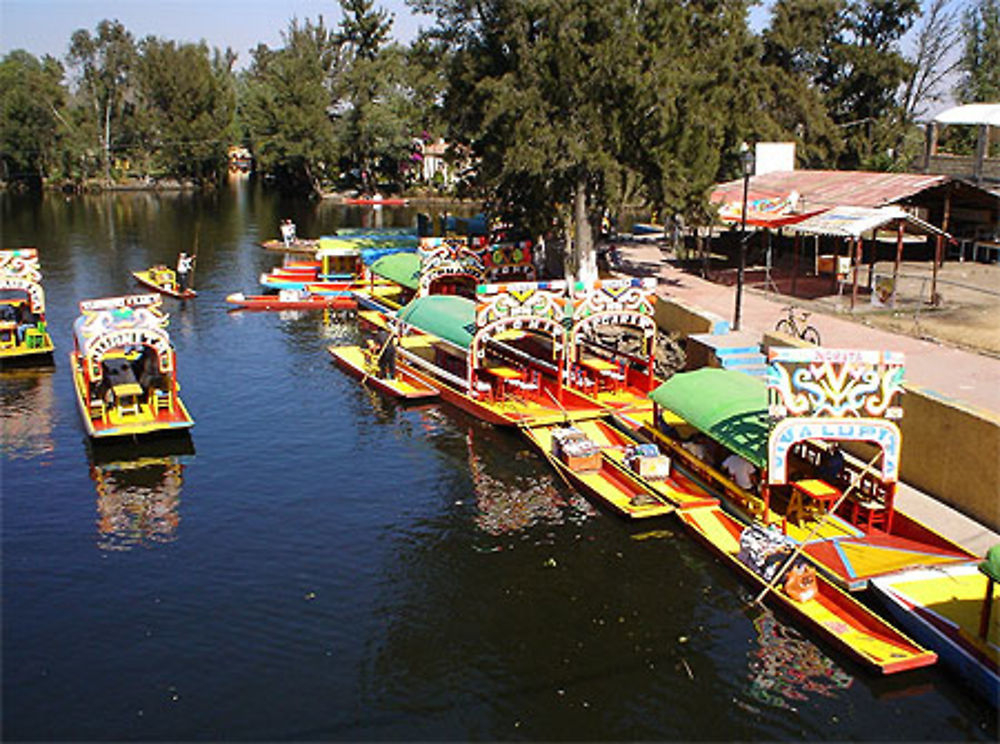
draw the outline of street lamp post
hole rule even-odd
[[[741,146],[740,156],[743,175],[743,193],[740,238],[736,296],[733,329],[737,331],[740,330],[742,297],[746,256],[746,243],[747,237],[746,226],[748,203],[748,189],[750,176],[753,170],[754,162],[754,153],[745,141]]]

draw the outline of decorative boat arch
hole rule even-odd
[[[591,283],[578,282],[572,286],[573,322],[568,338],[570,362],[578,362],[582,351],[581,339],[599,326],[604,325],[630,326],[641,331],[642,346],[640,354],[645,365],[648,390],[653,387],[657,328],[654,316],[654,295],[656,280],[652,278],[632,278],[628,279],[600,280]]]
[[[485,356],[485,347],[490,339],[505,330],[526,330],[539,331],[550,336],[553,341],[553,356],[559,368],[558,378],[561,384],[563,359],[566,340],[566,329],[562,322],[566,300],[565,295],[567,285],[565,281],[536,282],[520,282],[500,284],[484,284],[477,287],[476,330],[469,348],[468,381],[471,388],[476,372]]]
[[[98,382],[103,376],[101,361],[111,349],[135,346],[150,348],[156,354],[158,370],[162,373],[170,373],[173,369],[173,350],[165,328],[169,317],[162,311],[160,298],[156,295],[132,295],[128,296],[80,302],[80,309],[83,314],[76,324],[76,342],[80,353],[87,361],[88,380]]]
[[[498,243],[486,246],[480,250],[481,260],[485,268],[488,280],[493,282],[505,280],[514,281],[535,281],[538,276],[534,265],[532,251],[532,244],[530,240],[510,243]]]
[[[44,291],[41,285],[41,274],[37,250],[32,247],[0,251],[0,290],[10,290],[23,291],[28,299],[31,312],[41,315],[45,313],[45,304]]]
[[[435,284],[445,278],[467,278],[473,286],[485,283],[487,278],[486,269],[478,252],[470,248],[465,239],[441,238],[422,238],[419,250],[421,262],[418,296],[430,295]]]
[[[788,483],[788,453],[797,442],[812,439],[870,442],[882,450],[882,480],[889,485],[898,481],[901,433],[894,421],[903,414],[895,400],[903,391],[903,355],[898,353],[851,350],[775,348],[770,351],[767,379],[770,418],[775,422],[768,439],[768,483],[773,486]]]

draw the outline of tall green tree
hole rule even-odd
[[[964,47],[960,63],[961,77],[955,91],[957,99],[963,103],[1000,101],[1000,0],[979,0],[967,10],[963,23]]]
[[[445,104],[453,138],[474,148],[481,180],[505,215],[539,233],[554,224],[566,231],[566,273],[585,277],[593,275],[593,231],[603,212],[640,184],[651,203],[682,214],[705,213],[707,188],[734,164],[727,156],[747,133],[757,112],[757,88],[752,84],[757,49],[746,27],[746,3],[741,0],[636,3],[625,0],[537,0],[533,2],[459,2],[420,0],[417,10],[436,16],[435,39],[454,49]]]
[[[783,70],[795,72],[793,92],[802,93],[803,111],[812,113],[808,120],[803,120],[803,130],[812,136],[811,144],[820,146],[807,154],[807,161],[818,155],[836,156],[836,162],[827,162],[826,166],[881,168],[888,167],[891,153],[907,123],[899,92],[912,75],[913,67],[900,52],[900,40],[912,25],[920,10],[919,0],[778,0],[772,10],[772,21],[765,35],[768,62]],[[819,94],[828,119],[840,131],[837,136],[808,97]]]
[[[344,155],[342,161],[345,171],[359,173],[361,189],[373,192],[377,187],[377,175],[396,183],[401,179],[401,164],[407,162],[412,149],[415,110],[406,69],[405,50],[391,41],[393,17],[382,9],[376,9],[372,0],[339,0],[344,15],[339,27],[340,63],[334,76],[335,120],[336,135]]]
[[[111,179],[111,153],[115,144],[115,136],[119,126],[123,126],[126,113],[125,102],[131,91],[132,73],[136,63],[136,48],[133,36],[119,21],[102,20],[98,25],[94,37],[85,29],[79,29],[72,34],[68,59],[70,66],[80,71],[79,90],[90,106],[95,134],[102,157],[105,181],[109,183]]]
[[[13,50],[0,61],[0,156],[2,160],[5,180],[38,187],[57,164],[59,143],[67,125],[63,114],[66,98],[66,91],[63,85],[64,69],[59,61],[47,55],[40,60],[24,50]]]
[[[236,58],[231,50],[211,53],[206,44],[179,44],[149,36],[141,42],[137,77],[145,126],[148,134],[147,147],[153,151],[159,170],[176,177],[212,181],[219,180],[224,171],[227,147],[233,141],[236,98],[232,66]]]
[[[336,36],[324,23],[321,16],[317,22],[292,20],[287,31],[282,34],[284,46],[273,50],[261,44],[252,53],[253,60],[244,80],[242,101],[239,106],[241,124],[246,128],[257,163],[262,170],[275,176],[284,188],[321,192],[324,183],[332,177],[339,156],[330,115],[331,100],[331,75],[338,58],[339,46]]]

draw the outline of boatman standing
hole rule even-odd
[[[188,278],[194,262],[194,256],[188,256],[185,252],[181,252],[178,258],[177,269],[177,273],[179,290],[183,292],[187,290]]]
[[[290,247],[296,238],[296,225],[289,219],[285,219],[282,223],[280,228],[283,241],[286,247]]]

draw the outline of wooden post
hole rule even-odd
[[[931,297],[930,301],[935,307],[938,303],[938,294],[936,289],[938,270],[942,260],[944,237],[940,235],[936,238],[935,249],[935,253],[932,277]],[[942,231],[946,233],[949,227],[951,206],[952,186],[950,185],[945,199],[944,212],[942,219]]]
[[[853,266],[852,289],[851,302],[850,307],[853,312],[857,299],[858,289],[858,281],[859,265],[861,261],[862,247],[862,238],[858,236],[855,243],[854,250],[854,257],[852,261]]]
[[[840,240],[834,240],[833,259],[831,287],[831,291],[838,291],[838,274],[837,270],[838,266]]]
[[[986,593],[984,602],[981,610],[979,630],[978,636],[985,640],[987,637],[992,607],[992,598],[994,583],[994,579],[988,576]]]
[[[896,302],[899,270],[903,251],[904,223],[901,219],[897,225],[897,238],[896,253],[893,274],[893,284],[892,307],[895,308]]]
[[[791,294],[794,298],[796,295],[796,286],[799,263],[799,256],[801,249],[801,233],[796,232],[794,240],[793,257],[793,271],[791,281]]]

